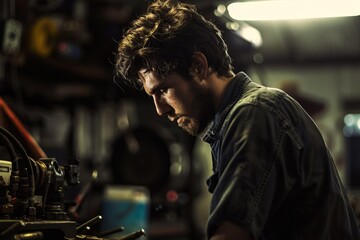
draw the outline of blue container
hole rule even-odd
[[[105,231],[123,226],[125,229],[124,231],[107,236],[107,238],[119,238],[143,229],[147,232],[149,224],[150,193],[146,187],[136,186],[122,186],[117,185],[115,186],[110,186],[106,187],[102,204],[102,216],[103,218],[101,227],[103,232]],[[140,239],[147,239],[144,237]]]

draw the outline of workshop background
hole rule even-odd
[[[88,183],[93,183],[81,209],[78,209],[78,221],[83,222],[99,214],[103,215],[103,223],[98,227],[105,229],[130,222],[125,228],[146,228],[148,239],[188,240],[193,239],[203,239],[210,196],[207,192],[205,181],[211,172],[211,156],[207,145],[188,135],[168,121],[157,116],[151,99],[141,92],[114,83],[114,58],[118,41],[129,21],[143,12],[148,1],[128,0],[0,0],[0,96],[12,110],[48,156],[55,157],[60,164],[65,164],[72,159],[80,161],[80,185],[67,193],[68,199],[75,199]],[[254,81],[272,87],[282,88],[299,101],[317,123],[333,155],[341,177],[347,188],[357,214],[360,214],[358,190],[360,183],[360,16],[281,21],[234,20],[225,9],[231,1],[192,0],[187,2],[195,4],[204,16],[218,25],[224,34],[236,71],[246,71]],[[116,204],[127,204],[129,191],[132,199],[143,208],[116,213]],[[351,6],[359,12],[360,3]]]

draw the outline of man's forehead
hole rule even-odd
[[[170,73],[164,76],[158,74],[155,70],[142,69],[138,71],[139,78],[142,83],[145,84],[145,82],[155,82],[158,84],[163,83],[161,82],[166,82],[171,79],[180,77],[179,73],[175,72]]]
[[[155,71],[146,69],[141,69],[140,71],[139,69],[138,75],[140,79],[143,84],[146,82],[144,81],[155,80],[159,80],[159,79]]]
[[[145,69],[141,69],[138,73],[140,79],[143,85],[144,90],[149,94],[149,95],[153,93],[156,88],[158,87],[161,82],[161,80],[157,75],[155,71],[153,71]]]

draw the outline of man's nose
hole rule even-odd
[[[165,99],[160,96],[153,95],[153,99],[155,106],[157,112],[159,116],[163,116],[167,113],[171,111],[171,107],[167,102]]]

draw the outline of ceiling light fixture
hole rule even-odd
[[[360,2],[357,0],[304,0],[270,0],[266,1],[235,2],[228,5],[227,9],[229,14],[233,19],[247,21],[281,20],[298,19],[326,18],[335,17],[356,16],[360,15]]]

